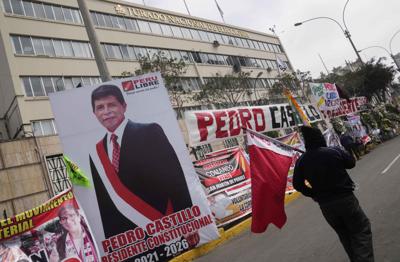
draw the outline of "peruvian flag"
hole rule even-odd
[[[251,179],[252,191],[252,220],[251,231],[255,233],[261,233],[265,231],[270,223],[272,223],[279,228],[282,228],[287,219],[284,208],[284,202],[287,179],[289,169],[292,162],[292,152],[277,146],[271,142],[255,136],[247,132],[247,137],[250,160]]]

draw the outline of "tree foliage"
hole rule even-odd
[[[165,85],[168,91],[171,102],[177,111],[178,115],[180,115],[184,104],[188,102],[189,96],[185,96],[191,92],[184,89],[180,82],[180,77],[186,73],[187,64],[182,60],[178,60],[174,58],[167,57],[163,51],[159,51],[153,54],[152,57],[145,56],[141,56],[139,59],[140,68],[133,73],[124,71],[122,74],[123,77],[127,77],[135,75],[139,75],[152,72],[160,72],[164,80]]]
[[[220,105],[224,107],[230,107],[237,106],[238,102],[240,102],[244,100],[246,96],[250,96],[253,92],[253,90],[249,82],[249,72],[240,72],[236,74],[231,74],[221,75],[217,73],[214,77],[210,78],[202,87],[202,88],[198,93],[194,94],[193,99],[196,101],[207,104],[216,104]]]
[[[327,82],[340,84],[350,96],[366,96],[369,100],[374,96],[382,102],[386,101],[385,92],[393,80],[395,75],[395,69],[382,63],[382,59],[374,60],[376,59],[372,59],[356,69],[339,67],[333,69],[333,73],[326,75],[322,73],[318,82]]]

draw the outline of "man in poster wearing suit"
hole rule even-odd
[[[90,157],[91,170],[105,235],[107,238],[134,228],[139,225],[123,212],[115,198],[121,199],[125,206],[134,209],[151,221],[192,206],[192,202],[181,165],[174,150],[160,126],[155,123],[146,124],[133,122],[125,117],[127,106],[120,88],[114,85],[106,84],[98,87],[92,92],[91,99],[93,111],[100,124],[106,128],[107,132],[103,139],[97,143],[96,148],[97,155],[102,168],[93,161],[93,156]],[[105,171],[103,177],[99,175],[99,168]]]

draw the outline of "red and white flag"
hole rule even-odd
[[[251,179],[252,189],[252,220],[251,231],[255,233],[261,233],[265,231],[270,223],[272,223],[279,228],[282,228],[285,223],[287,218],[285,213],[284,206],[285,191],[287,182],[288,171],[292,162],[292,151],[283,149],[268,141],[247,133],[247,137],[250,160]]]

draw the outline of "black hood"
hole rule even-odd
[[[301,132],[303,136],[306,150],[310,150],[315,149],[321,147],[327,147],[327,146],[326,142],[322,133],[318,128],[314,128],[306,126],[302,126],[301,128]]]

